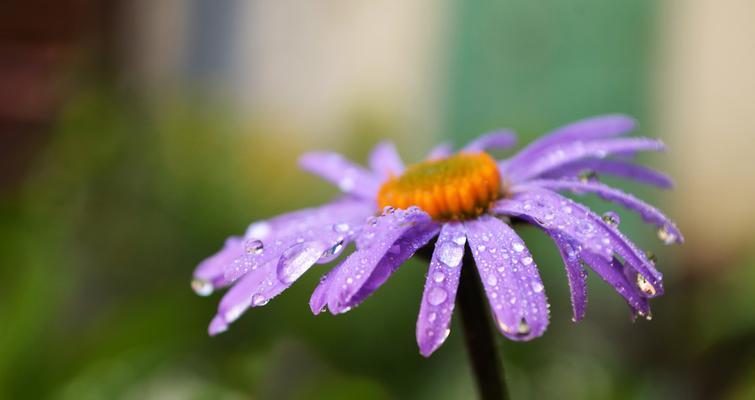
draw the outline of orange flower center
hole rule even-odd
[[[437,220],[457,220],[477,216],[483,213],[493,201],[500,197],[501,179],[497,165],[494,159],[486,153],[459,153],[443,159],[426,161],[409,166],[402,175],[388,179],[381,187],[378,194],[378,204],[381,210],[386,206],[403,209],[413,206],[419,207]]]

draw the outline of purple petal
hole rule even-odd
[[[576,247],[560,234],[549,232],[556,244],[563,260],[567,275],[570,291],[573,310],[573,321],[577,322],[583,319],[585,315],[587,303],[587,295],[586,272],[580,262],[579,255],[575,248]]]
[[[542,335],[548,325],[549,313],[547,300],[537,268],[530,253],[513,229],[499,219],[489,215],[483,215],[477,219],[466,221],[467,237],[487,296],[498,327],[502,334],[513,340],[528,340]]]
[[[404,171],[404,165],[393,143],[388,141],[386,141],[377,145],[371,154],[369,160],[370,169],[382,178],[386,179],[392,176],[398,176]]]
[[[491,132],[480,136],[465,146],[461,151],[471,152],[475,152],[491,150],[501,150],[509,148],[516,144],[516,136],[512,131],[504,129],[502,130]]]
[[[437,232],[439,228],[425,212],[416,207],[412,207],[407,210],[390,210],[366,225],[357,240],[357,250],[344,261],[338,270],[328,294],[328,307],[331,313],[336,314],[346,312],[360,302],[381,285],[405,260],[412,256],[417,249],[427,243]]]
[[[318,285],[313,292],[309,302],[311,311],[316,315],[324,311],[327,304],[327,297],[330,287],[342,264],[337,265],[339,266],[334,267],[331,271],[324,275],[322,277]]]
[[[323,178],[337,185],[339,189],[346,193],[352,194],[367,199],[374,199],[381,183],[378,178],[371,172],[353,163],[337,153],[317,152],[304,154],[300,159],[299,163],[302,168]]]
[[[448,143],[442,143],[432,149],[425,159],[432,160],[439,159],[447,157],[451,155],[453,151],[453,147]]]
[[[627,264],[633,268],[647,280],[646,289],[648,297],[660,296],[663,292],[662,274],[656,270],[652,262],[630,241],[614,227],[608,224],[584,206],[547,189],[528,188],[526,191],[518,192],[510,199],[506,199],[496,202],[491,208],[493,212],[525,219],[549,232],[561,233],[571,241],[580,244],[585,250],[600,256],[609,262],[615,253],[622,257]]]
[[[569,190],[575,193],[580,194],[584,192],[589,192],[594,193],[604,199],[621,205],[628,209],[636,212],[646,221],[655,225],[661,230],[659,234],[667,245],[676,242],[682,243],[684,240],[681,233],[673,222],[660,211],[654,207],[635,197],[622,191],[600,183],[592,182],[567,181],[563,180],[536,180],[525,183],[528,186],[535,186],[545,188],[552,190]]]
[[[647,317],[650,316],[650,309],[647,299],[639,289],[636,284],[628,280],[625,273],[626,268],[615,258],[609,261],[584,251],[579,255],[602,279],[614,287],[615,290],[625,299],[636,315]]]
[[[466,240],[464,226],[458,222],[450,222],[442,226],[433,254],[428,271],[416,328],[416,336],[420,351],[423,356],[428,357],[438,348],[442,345],[450,332],[450,323],[456,296]]]
[[[621,138],[590,141],[579,141],[567,143],[537,153],[523,158],[521,153],[501,166],[503,174],[512,182],[520,182],[543,174],[568,164],[584,158],[603,158],[618,153],[640,151],[661,151],[666,148],[661,141],[646,138]]]
[[[373,213],[375,207],[372,203],[348,198],[336,201],[317,208],[303,210],[277,217],[263,223],[263,228],[256,228],[259,224],[253,224],[247,232],[248,239],[243,243],[241,255],[228,265],[225,270],[225,279],[231,283],[251,270],[272,261],[277,262],[285,252],[297,243],[319,241],[326,245],[334,246],[343,239],[341,248],[349,243],[360,228],[367,217]],[[327,262],[333,259],[324,258],[321,262]],[[264,232],[264,236],[255,233],[255,231]],[[262,236],[263,240],[257,239]]]
[[[208,328],[208,333],[212,336],[219,334],[227,330],[228,326],[224,319],[220,315],[216,315],[212,320]]]
[[[243,253],[242,239],[238,237],[229,237],[220,251],[204,260],[196,267],[193,276],[192,287],[196,293],[202,296],[208,296],[215,290],[229,285],[231,283],[224,278],[224,269],[235,259]]]
[[[584,159],[573,162],[551,171],[544,175],[545,178],[554,179],[579,177],[583,173],[587,171],[624,178],[666,189],[673,188],[673,181],[667,175],[649,168],[619,160],[591,159]]]
[[[613,114],[587,118],[561,127],[551,132],[544,135],[524,148],[515,158],[518,159],[524,159],[529,158],[537,153],[552,147],[570,143],[576,141],[583,141],[616,136],[629,132],[635,129],[637,124],[636,120],[631,117],[625,115]]]

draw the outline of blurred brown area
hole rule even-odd
[[[98,68],[107,68],[112,34],[112,18],[119,2],[113,1],[81,0],[11,0],[3,2],[0,14],[0,190],[10,189],[21,180],[39,146],[44,142],[49,129],[62,105],[73,89],[72,68],[75,64],[81,64],[87,56],[86,51],[98,53],[96,57],[88,57],[98,63]]]

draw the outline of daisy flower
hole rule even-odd
[[[327,310],[336,315],[353,309],[374,292],[406,261],[424,246],[433,245],[415,332],[421,354],[429,357],[447,338],[465,252],[470,250],[475,266],[464,263],[463,268],[476,268],[499,332],[511,340],[530,340],[543,334],[549,322],[549,305],[535,260],[525,244],[512,227],[512,221],[533,224],[552,237],[562,256],[570,289],[574,322],[585,316],[587,267],[609,284],[626,300],[634,315],[650,317],[649,299],[664,294],[662,275],[655,267],[654,261],[619,231],[619,216],[612,212],[599,216],[583,205],[558,193],[593,194],[638,213],[646,222],[655,225],[659,237],[667,244],[684,241],[675,224],[654,207],[629,194],[599,182],[597,174],[621,177],[664,188],[672,186],[669,177],[631,162],[637,152],[664,150],[664,145],[656,139],[622,136],[637,127],[634,119],[621,115],[607,115],[579,121],[546,134],[509,159],[495,160],[487,151],[506,149],[514,145],[515,137],[509,130],[484,134],[453,154],[447,145],[434,149],[425,161],[405,166],[392,143],[380,143],[369,157],[369,168],[364,168],[335,153],[322,152],[305,154],[300,160],[301,167],[335,184],[344,194],[326,205],[289,213],[250,225],[243,236],[229,238],[221,250],[201,263],[194,272],[193,289],[202,296],[219,289],[230,285],[208,330],[213,335],[223,331],[248,308],[262,306],[289,287],[315,264],[331,263],[353,242],[356,249],[324,275],[311,296],[310,307],[314,314]]]

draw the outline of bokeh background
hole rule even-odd
[[[556,250],[540,232],[521,229],[537,260],[552,304],[551,326],[544,337],[528,343],[500,342],[514,398],[624,399],[755,398],[755,161],[755,3],[750,0],[502,0],[494,1],[212,0],[6,0],[0,12],[0,399],[464,399],[476,396],[456,320],[449,341],[430,360],[419,356],[413,335],[426,266],[411,261],[358,310],[341,316],[311,316],[306,302],[323,266],[265,307],[248,312],[226,333],[210,339],[205,330],[220,297],[198,298],[188,286],[193,267],[219,248],[226,236],[241,233],[249,222],[330,199],[335,189],[295,169],[297,155],[311,149],[334,149],[363,162],[371,146],[385,138],[395,140],[406,160],[419,160],[433,144],[446,140],[458,145],[491,128],[513,127],[524,143],[561,124],[600,113],[627,112],[642,121],[640,133],[667,141],[671,151],[644,160],[674,175],[678,187],[666,194],[617,181],[618,186],[659,204],[686,233],[687,244],[666,248],[638,218],[620,210],[623,229],[643,247],[656,253],[667,283],[667,295],[653,302],[654,320],[632,323],[623,300],[595,276],[591,278],[588,316],[581,324],[572,324],[566,280]],[[589,203],[601,212],[612,208],[592,198]]]

